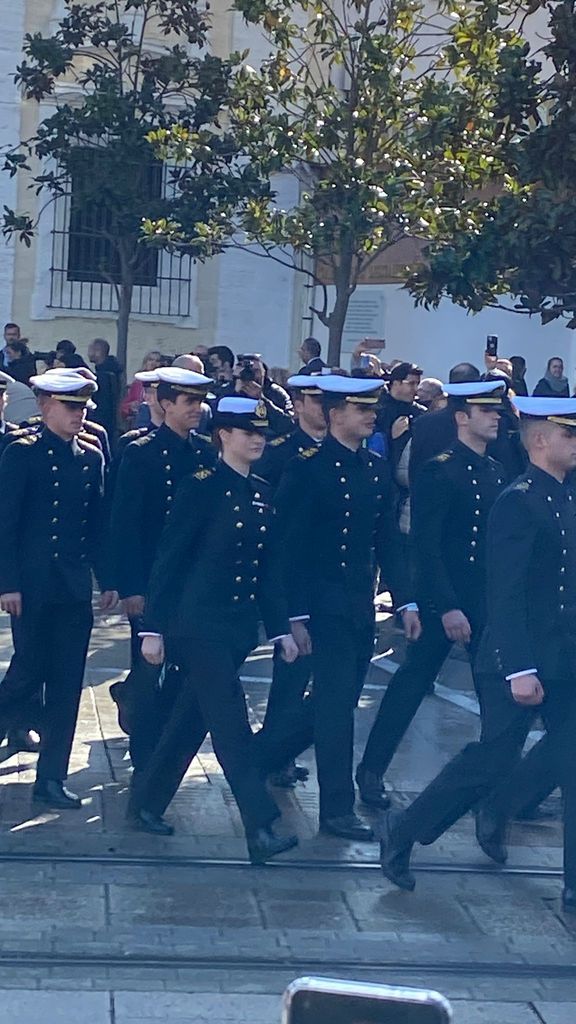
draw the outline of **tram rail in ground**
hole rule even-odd
[[[524,961],[424,960],[414,961],[401,959],[365,957],[357,959],[285,955],[278,953],[270,957],[168,953],[151,955],[139,953],[50,953],[26,951],[22,952],[5,950],[0,955],[0,970],[10,968],[44,969],[99,968],[143,971],[189,970],[270,973],[288,971],[297,973],[315,971],[336,975],[349,972],[357,974],[379,971],[383,981],[388,973],[405,978],[411,975],[442,976],[476,978],[576,979],[576,955],[573,962],[536,964]]]
[[[119,854],[114,852],[98,854],[83,853],[71,854],[59,854],[47,852],[17,852],[1,851],[0,863],[61,864],[87,864],[100,866],[210,868],[245,868],[250,866],[245,858],[221,858],[179,855],[164,856],[156,855],[141,856],[129,854]],[[542,878],[562,878],[562,869],[546,866],[522,865],[509,865],[504,867],[470,863],[450,863],[439,861],[412,863],[412,870],[417,873],[446,874],[473,874],[503,877],[520,876]],[[307,859],[289,859],[272,861],[262,867],[266,870],[354,872],[365,871],[380,871],[379,861],[327,860],[311,858]]]

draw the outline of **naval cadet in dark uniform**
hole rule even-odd
[[[107,431],[103,426],[88,418],[86,413],[96,408],[94,402],[90,399],[86,405],[86,412],[83,420],[81,434],[86,436],[91,444],[99,448],[103,455],[105,471],[107,472],[111,462],[111,449]],[[74,369],[68,368],[62,368],[47,370],[46,374],[57,374],[61,376],[78,375],[93,383],[97,383],[96,376],[88,367],[82,366]],[[42,415],[37,415],[30,418],[19,426],[24,429],[41,430],[43,426]]]
[[[398,595],[408,635],[418,636],[420,626],[416,608],[407,606],[412,598],[408,569],[402,558],[389,471],[386,462],[361,446],[373,432],[382,381],[328,375],[315,378],[321,393],[329,431],[321,447],[309,447],[288,465],[277,490],[278,521],[285,561],[285,579],[294,636],[301,652],[311,648],[314,681],[313,710],[313,734],[320,789],[320,823],[322,831],[349,839],[370,840],[373,832],[354,812],[354,787],[352,775],[354,714],[374,648],[374,562]]]
[[[481,741],[470,744],[452,760],[406,811],[390,810],[382,818],[381,863],[385,876],[404,889],[414,888],[414,878],[410,871],[410,854],[414,842],[432,842],[481,799],[488,794],[513,767],[535,714],[540,712],[549,736],[549,750],[564,796],[564,910],[576,911],[576,632],[576,501],[564,482],[566,475],[576,467],[576,399],[515,398],[513,402],[521,414],[522,437],[530,458],[528,469],[496,501],[489,519],[487,547],[487,622],[475,664],[482,716]],[[526,798],[519,792],[519,803]]]
[[[164,367],[146,374],[155,377],[157,402],[164,414],[164,422],[155,430],[126,446],[118,471],[114,491],[111,519],[111,534],[116,586],[130,622],[132,639],[132,668],[137,670],[111,694],[125,717],[133,719],[130,730],[133,767],[138,770],[145,766],[161,730],[162,721],[157,702],[158,697],[155,674],[145,670],[141,672],[138,633],[142,626],[145,598],[152,567],[164,525],[169,517],[180,481],[193,471],[215,465],[217,454],[211,442],[194,434],[202,413],[202,404],[209,390],[211,379],[197,372],[177,367]]]
[[[37,701],[33,701],[28,707],[23,707],[19,723],[10,729],[7,739],[9,748],[14,751],[37,752],[39,748],[37,735],[29,730],[31,726],[38,727],[40,715]],[[5,404],[7,387],[14,379],[7,374],[0,371],[0,455],[11,441],[15,439],[20,433],[20,426],[5,419]],[[7,674],[16,671],[16,660],[13,655]],[[0,736],[0,741],[5,737]]]
[[[275,437],[268,441],[264,453],[255,468],[256,473],[263,477],[276,489],[283,473],[290,460],[312,446],[319,446],[325,437],[327,429],[321,398],[322,394],[314,375],[293,375],[288,380],[287,385],[294,408],[297,424],[293,431]]]
[[[214,749],[240,810],[252,862],[260,863],[296,844],[296,837],[276,837],[271,826],[280,813],[261,779],[243,691],[238,676],[239,668],[257,643],[258,621],[262,617],[268,637],[281,645],[285,658],[294,659],[299,653],[290,632],[287,610],[275,565],[279,550],[273,541],[273,510],[269,485],[249,470],[262,454],[268,422],[264,402],[238,396],[219,399],[214,422],[222,455],[214,469],[202,469],[183,480],[158,549],[146,601],[146,628],[159,635],[143,635],[143,657],[156,664],[164,659],[164,636],[167,656],[180,665],[182,681],[173,711],[145,773],[134,788],[130,811],[136,827],[165,834],[173,831],[161,817],[182,776],[209,732]]]
[[[284,471],[291,460],[304,451],[319,446],[326,435],[327,427],[322,404],[322,393],[314,377],[309,374],[301,374],[289,378],[288,387],[297,421],[294,431],[269,440],[262,458],[254,469],[276,489]],[[274,657],[272,681],[268,697],[263,729],[275,731],[282,728],[284,718],[299,706],[309,685],[311,674],[311,655],[304,650],[294,663],[288,663],[276,652]],[[291,789],[298,781],[306,781],[309,773],[307,768],[292,761],[268,777],[273,785]]]
[[[366,804],[384,809],[390,802],[382,787],[382,779],[408,727],[455,642],[465,644],[473,662],[485,620],[485,550],[488,513],[506,482],[503,467],[486,454],[487,445],[497,437],[499,417],[506,388],[501,381],[486,382],[447,384],[443,388],[448,396],[448,411],[455,421],[458,439],[453,446],[422,466],[413,484],[411,503],[411,534],[413,557],[416,570],[416,591],[422,624],[422,635],[416,643],[409,645],[404,663],[391,679],[381,703],[356,775],[362,799]]]
[[[150,419],[147,425],[131,429],[122,434],[118,440],[114,456],[110,465],[106,485],[107,500],[110,508],[112,504],[118,470],[124,454],[129,444],[147,436],[159,428],[164,421],[164,409],[158,404],[157,393],[158,379],[156,370],[150,371],[141,371],[135,374],[135,379],[143,383],[143,401],[148,406],[150,413]]]
[[[55,808],[80,807],[80,799],[65,788],[92,623],[92,569],[102,590],[101,608],[112,608],[118,597],[110,588],[102,530],[103,457],[99,451],[78,438],[89,397],[96,389],[95,383],[78,374],[48,373],[30,378],[43,416],[44,429],[19,438],[7,447],[0,461],[0,485],[3,497],[0,507],[0,529],[3,540],[0,550],[0,607],[11,615],[13,638],[20,669],[0,683],[0,721],[9,725],[25,702],[44,691],[43,721],[34,799]]]

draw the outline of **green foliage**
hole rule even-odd
[[[331,311],[326,304],[316,312],[331,331],[330,361],[336,361],[348,302],[363,273],[376,257],[407,236],[428,241],[475,229],[483,207],[479,191],[499,185],[510,164],[509,152],[539,118],[540,98],[539,70],[515,25],[520,7],[512,0],[443,0],[434,8],[420,0],[266,0],[235,0],[234,5],[248,22],[262,29],[270,41],[271,56],[257,70],[246,64],[236,73],[228,126],[256,176],[266,182],[278,170],[294,174],[301,184],[300,201],[294,209],[278,210],[271,192],[247,199],[241,221],[248,241],[257,242],[272,255],[293,253],[295,266],[305,265],[315,278],[320,264],[326,265],[336,286],[336,303]],[[177,229],[186,237],[188,226],[182,221]]]
[[[515,311],[530,315],[539,314],[543,324],[562,318],[570,329],[576,328],[576,5],[568,0],[550,3],[549,39],[541,54],[551,63],[543,68],[539,99],[543,117],[531,126],[532,130],[511,139],[503,155],[503,187],[488,202],[475,206],[469,197],[471,226],[457,224],[452,237],[438,233],[428,251],[428,262],[408,283],[417,301],[435,308],[444,296],[472,312],[513,297]],[[530,72],[526,49],[519,54],[516,73],[519,78]]]
[[[233,137],[223,129],[240,53],[223,60],[205,50],[210,25],[207,0],[101,0],[89,4],[67,0],[65,14],[51,35],[26,35],[23,58],[14,77],[27,100],[50,101],[56,109],[40,121],[35,136],[4,154],[4,170],[10,174],[27,173],[31,189],[52,199],[68,190],[82,150],[95,149],[97,173],[75,177],[75,208],[99,206],[104,213],[101,232],[115,248],[121,270],[124,317],[129,310],[134,274],[145,250],[141,224],[186,222],[189,229],[186,250],[199,260],[218,252],[236,202],[252,184],[245,172]],[[168,189],[152,202],[146,185],[155,156],[155,146],[172,133],[185,132],[193,141],[184,154],[187,164],[168,171]],[[6,236],[16,235],[28,245],[37,224],[29,215],[4,209],[3,231]],[[215,217],[221,226],[220,235],[207,237],[200,226]],[[165,37],[165,44],[149,46],[150,35]],[[152,239],[160,245],[159,232]]]

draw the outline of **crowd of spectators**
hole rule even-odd
[[[399,492],[398,511],[402,532],[409,532],[409,485],[415,467],[446,447],[453,439],[454,427],[445,411],[446,402],[440,378],[423,375],[423,370],[414,363],[397,359],[388,363],[379,358],[385,342],[374,339],[363,339],[354,349],[350,361],[352,375],[384,378],[386,385],[374,433],[367,446],[389,461]],[[88,347],[88,363],[78,352],[73,340],[61,339],[52,351],[34,351],[16,323],[4,324],[4,344],[0,351],[0,369],[9,374],[17,384],[26,386],[39,368],[92,368],[98,383],[92,419],[106,428],[112,441],[125,431],[150,425],[150,410],[143,383],[135,378],[127,384],[122,365],[111,352],[108,340],[95,337]],[[149,371],[163,366],[178,365],[205,373],[216,381],[201,424],[209,432],[214,401],[229,394],[240,394],[264,401],[273,437],[291,432],[295,423],[293,403],[285,384],[290,371],[275,366],[271,371],[259,353],[234,353],[227,345],[197,346],[191,352],[176,356],[154,349],[145,354],[140,370]],[[515,395],[527,395],[526,362],[523,356],[504,358],[485,353],[482,371],[470,363],[460,363],[449,372],[450,383],[503,377]],[[511,471],[520,471],[521,458],[514,415],[510,407],[502,420],[500,435],[493,452]],[[570,397],[570,388],[561,357],[551,357],[532,394],[542,397]],[[313,337],[305,338],[298,349],[300,375],[327,372],[319,341]]]

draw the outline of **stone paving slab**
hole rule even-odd
[[[24,1021],[40,1021],[44,1024],[93,1024],[111,1024],[111,1001],[108,993],[81,993],[70,991],[60,993],[20,990],[0,991],[0,1019],[7,1024]]]
[[[468,1002],[454,1001],[452,1005],[454,1014],[454,1024],[543,1024],[533,1007],[528,1004],[518,1003],[490,1002]],[[568,1024],[567,1018],[562,1024]]]
[[[280,1024],[281,1001],[277,996],[263,995],[245,995],[240,1002],[235,996],[217,993],[212,994],[200,993],[189,994],[183,993],[158,993],[148,996],[143,996],[137,993],[117,992],[114,997],[115,1024],[138,1024],[145,1021],[158,1022],[165,1024],[216,1024],[216,1022],[235,1022],[261,1024]]]
[[[535,1002],[534,1007],[542,1024],[573,1024],[576,1019],[576,1004],[572,1003],[550,1002]]]

